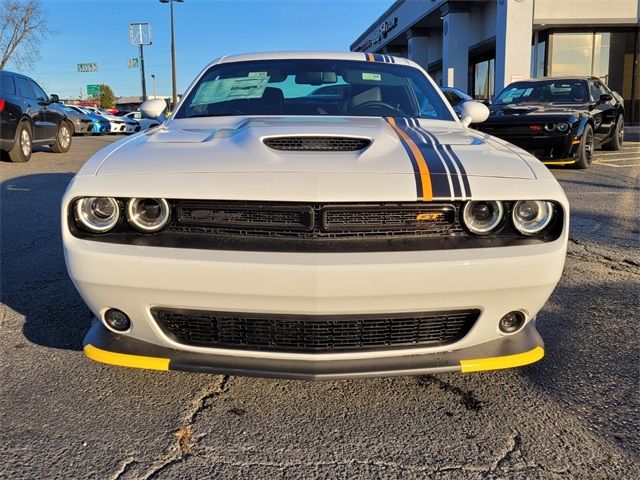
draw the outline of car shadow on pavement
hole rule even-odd
[[[10,179],[0,184],[0,300],[5,308],[12,310],[25,317],[23,334],[30,342],[52,348],[78,350],[82,349],[82,339],[89,326],[90,314],[68,276],[64,261],[60,228],[60,209],[61,199],[69,182],[73,178],[73,173],[42,173]]]

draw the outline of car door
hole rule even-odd
[[[590,110],[594,121],[594,135],[598,146],[608,139],[615,120],[615,106],[613,101],[600,102],[601,95],[608,93],[606,89],[598,80],[589,80],[589,86],[593,108]]]
[[[29,82],[36,95],[36,98],[42,106],[46,132],[46,138],[55,138],[58,134],[58,129],[64,117],[64,115],[56,108],[51,106],[49,97],[39,85],[31,79]]]
[[[15,79],[16,88],[21,99],[23,110],[31,119],[33,127],[33,141],[40,141],[46,138],[46,121],[44,115],[44,110],[36,98],[36,95],[28,80],[24,77],[16,76]]]

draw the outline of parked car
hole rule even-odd
[[[12,162],[26,162],[31,159],[33,145],[49,145],[52,151],[56,153],[64,153],[70,149],[72,141],[72,123],[62,108],[52,105],[60,100],[57,95],[48,96],[44,91],[34,80],[27,76],[7,71],[0,71],[0,150],[3,155],[7,155]]]
[[[138,111],[130,112],[124,115],[123,114],[123,118],[132,119],[140,123],[141,130],[146,130],[157,126],[162,122],[158,119],[154,119],[144,118],[139,110]]]
[[[71,121],[72,129],[72,135],[84,135],[92,133],[94,129],[94,122],[88,115],[77,110],[67,105],[62,106],[67,116]]]
[[[110,133],[125,133],[127,127],[126,126],[125,121],[121,118],[117,117],[106,110],[94,108],[90,106],[86,106],[82,109],[87,110],[96,115],[99,115],[108,120],[110,124]]]
[[[452,107],[458,116],[460,116],[462,106],[465,102],[473,100],[473,98],[464,92],[456,88],[450,87],[440,87],[445,97]]]
[[[596,77],[563,77],[521,81],[510,84],[497,96],[491,106],[491,114],[488,120],[477,127],[481,131],[497,136],[530,152],[548,165],[572,165],[583,170],[590,166],[594,150],[601,147],[608,150],[618,150],[622,147],[624,131],[624,113],[623,100],[617,93],[612,91]]]
[[[111,128],[111,124],[107,119],[100,115],[96,115],[83,107],[74,105],[66,105],[66,107],[71,109],[81,114],[86,115],[89,119],[93,121],[93,129],[91,133],[95,135],[98,134],[106,134],[110,133]]]
[[[534,320],[562,275],[568,239],[569,205],[561,187],[547,168],[529,153],[504,148],[504,142],[466,127],[488,118],[488,107],[476,101],[464,102],[459,120],[434,82],[419,65],[407,59],[360,53],[281,53],[226,56],[209,64],[198,76],[164,126],[107,147],[88,160],[69,185],[62,202],[62,235],[68,273],[96,318],[83,342],[85,355],[100,362],[133,367],[311,379],[475,371],[514,367],[538,361],[545,351]],[[341,104],[314,92],[320,85],[350,84]],[[162,100],[149,100],[140,109],[150,119],[162,114],[167,106]]]
[[[125,123],[125,134],[131,134],[139,132],[141,130],[141,126],[139,122],[133,119],[127,118],[123,119]]]

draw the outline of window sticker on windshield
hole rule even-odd
[[[373,73],[363,72],[362,75],[362,79],[364,80],[381,81],[381,75],[377,73]]]
[[[243,99],[261,98],[270,78],[271,77],[265,76],[263,77],[248,77],[219,79],[209,82],[203,83],[198,90],[190,106],[206,104],[217,103],[230,100]]]
[[[267,72],[249,72],[248,75],[248,77],[252,78],[259,77],[267,77]]]

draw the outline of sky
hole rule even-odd
[[[348,51],[351,43],[392,4],[391,0],[184,0],[184,3],[174,3],[177,81],[178,94],[183,92],[199,72],[211,61],[219,56],[237,53],[279,50],[319,50]],[[148,95],[154,95],[151,74],[156,75],[156,91],[159,96],[171,96],[171,69],[169,5],[155,0],[41,0],[49,19],[51,33],[42,46],[40,60],[29,70],[20,72],[33,77],[49,94],[54,93],[63,98],[86,96],[86,84],[108,84],[117,96],[141,95],[140,70],[127,68],[127,59],[138,57],[138,48],[129,45],[129,23],[150,22],[152,29],[152,45],[145,47],[145,65]],[[77,73],[77,63],[98,63],[98,73]]]

